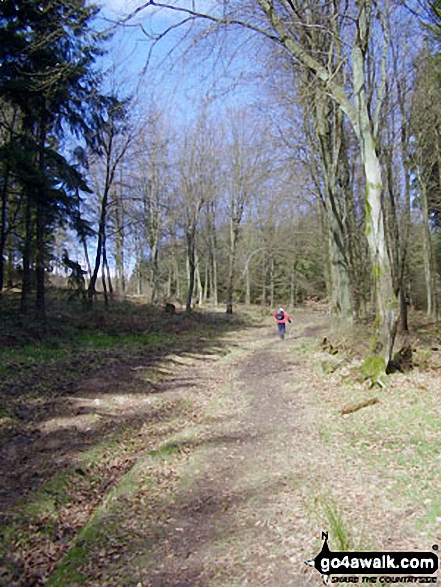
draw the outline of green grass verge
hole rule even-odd
[[[148,556],[148,542],[144,537],[149,534],[152,542],[157,539],[161,530],[152,526],[147,533],[145,526],[149,526],[155,503],[164,501],[164,494],[154,495],[157,481],[150,471],[170,468],[171,459],[177,459],[180,452],[179,447],[171,441],[155,450],[151,450],[140,456],[136,464],[129,470],[115,487],[111,489],[102,502],[95,510],[92,517],[79,533],[75,541],[61,560],[53,574],[46,583],[47,587],[67,587],[73,583],[89,585],[93,575],[100,577],[104,571],[107,576],[119,576],[123,580],[120,573],[127,573],[126,561],[133,556]],[[141,553],[137,537],[141,530],[143,536]],[[123,552],[123,570],[118,567]]]
[[[404,511],[408,511],[416,530],[421,531],[428,536],[434,536],[441,519],[441,505],[439,501],[439,488],[441,484],[441,472],[439,460],[439,448],[441,444],[441,413],[439,397],[439,391],[434,389],[431,393],[420,389],[418,379],[418,372],[406,377],[394,375],[394,388],[383,391],[377,390],[369,395],[379,396],[380,402],[376,406],[364,409],[343,418],[337,414],[322,427],[321,436],[330,447],[342,452],[356,462],[358,467],[373,474],[382,481],[382,485],[390,499]],[[342,389],[340,397],[342,406],[350,400],[354,404],[366,398],[366,391],[358,390],[348,386]],[[403,388],[398,385],[403,380]]]

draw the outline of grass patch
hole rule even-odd
[[[408,522],[428,535],[433,535],[439,522],[441,510],[438,497],[441,475],[439,464],[439,448],[441,444],[441,400],[439,388],[432,388],[429,392],[431,375],[415,372],[405,376],[397,374],[389,377],[390,388],[379,393],[380,401],[376,406],[364,409],[343,418],[335,408],[344,406],[350,397],[353,404],[359,399],[365,399],[365,389],[343,386],[327,398],[327,410],[332,409],[335,415],[326,419],[326,423],[321,430],[321,435],[330,447],[356,462],[356,466],[371,473],[380,479],[389,499],[404,511],[412,512]]]
[[[348,529],[341,509],[336,501],[328,495],[317,495],[314,499],[307,507],[311,514],[318,519],[318,525],[325,531],[329,532],[330,544],[331,550],[346,551],[355,550],[354,542]]]
[[[177,443],[173,442],[169,442],[164,445],[158,449],[149,450],[148,455],[152,457],[158,457],[165,458],[176,453],[180,452],[181,448]]]
[[[323,503],[323,510],[326,518],[329,524],[331,535],[338,546],[338,551],[349,551],[352,547],[352,540],[350,537],[349,533],[344,524],[342,514],[336,504],[328,500]]]
[[[168,483],[173,483],[169,476],[174,463],[169,460],[178,456],[179,448],[171,442],[156,450],[149,451],[126,473],[117,486],[111,489],[80,533],[47,582],[47,587],[59,587],[71,585],[73,581],[79,584],[87,584],[104,576],[121,576],[122,584],[128,584],[121,575],[127,572],[127,560],[133,557],[146,557],[150,540],[154,542],[162,532],[151,524],[153,514],[158,504],[164,502],[164,493],[160,488],[163,483],[165,474]],[[133,574],[129,580],[133,582]]]

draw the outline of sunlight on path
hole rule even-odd
[[[319,585],[319,575],[303,563],[319,550],[321,529],[327,529],[358,540],[369,536],[369,523],[390,542],[395,538],[397,515],[373,480],[351,468],[351,462],[340,462],[325,444],[320,434],[322,420],[325,416],[314,392],[325,381],[312,364],[308,364],[308,356],[298,351],[305,336],[319,342],[324,332],[317,319],[302,326],[293,338],[280,342],[272,331],[263,329],[261,338],[254,331],[243,336],[239,344],[248,348],[246,355],[236,362],[226,396],[246,397],[248,407],[238,409],[232,422],[212,430],[212,437],[192,456],[185,486],[180,490],[171,513],[172,523],[166,528],[166,537],[156,554],[157,563],[148,573],[148,584],[154,587],[201,586],[207,587],[262,586],[296,586]]]

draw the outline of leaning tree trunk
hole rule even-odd
[[[366,218],[366,234],[371,260],[373,284],[376,306],[376,331],[372,341],[369,359],[378,358],[376,370],[379,374],[385,371],[391,357],[396,334],[399,315],[398,301],[394,289],[391,267],[385,233],[384,216],[382,205],[383,184],[380,163],[375,147],[374,130],[369,111],[369,107],[366,93],[364,53],[367,47],[368,19],[365,6],[359,18],[358,39],[352,51],[353,66],[354,91],[358,120],[352,122],[357,131],[366,181],[366,200],[365,204]]]
[[[325,264],[325,275],[327,295],[331,305],[331,334],[335,335],[341,331],[350,329],[353,325],[352,285],[345,227],[346,211],[342,199],[347,197],[347,182],[343,181],[344,167],[347,163],[347,154],[343,149],[344,126],[342,113],[323,89],[318,85],[312,99],[309,93],[305,93],[306,102],[304,104],[305,129],[311,151],[317,151],[318,157],[311,160],[311,172],[322,201],[321,214],[322,230],[327,241]],[[303,83],[305,87],[311,87],[310,73],[304,72]]]
[[[195,280],[196,280],[197,302],[199,308],[203,307],[204,303],[204,293],[198,262],[196,265]]]
[[[371,258],[373,283],[376,305],[377,329],[372,345],[372,355],[384,358],[384,371],[391,357],[396,333],[399,314],[398,307],[398,302],[394,289],[391,268],[385,236],[384,218],[381,203],[381,197],[383,188],[379,161],[374,149],[372,137],[369,135],[364,137],[366,146],[364,164],[367,184],[366,191],[366,227],[367,237]]]

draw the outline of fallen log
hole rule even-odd
[[[365,407],[379,403],[379,399],[377,398],[372,398],[370,399],[360,403],[349,406],[346,407],[341,410],[341,415],[345,415],[356,412],[357,411]]]

